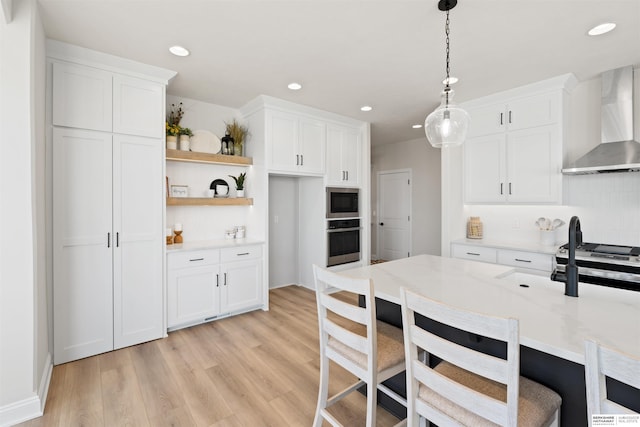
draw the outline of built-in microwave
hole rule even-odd
[[[359,189],[355,188],[327,187],[326,190],[326,218],[355,218],[359,217]]]

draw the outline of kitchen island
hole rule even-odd
[[[578,298],[564,296],[564,284],[551,281],[548,277],[519,273],[511,267],[457,259],[426,255],[412,257],[340,272],[350,277],[371,278],[374,284],[379,319],[401,326],[400,313],[400,288],[405,287],[431,298],[459,308],[498,316],[518,318],[520,322],[521,374],[556,390],[563,398],[561,419],[564,424],[574,426],[587,425],[584,374],[584,340],[590,338],[640,359],[640,293],[580,283]],[[450,336],[462,344],[499,355],[503,349],[491,340],[462,334],[450,328],[441,328],[431,324],[427,328],[442,329],[435,332]],[[640,412],[640,392],[614,383],[611,390],[627,405]]]

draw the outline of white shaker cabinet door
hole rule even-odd
[[[113,165],[113,229],[115,233],[113,290],[114,296],[114,348],[116,349],[162,337],[163,332],[163,298],[162,294],[163,248],[162,202],[163,192],[162,153],[163,147],[162,140],[135,136],[114,134]]]
[[[359,129],[330,126],[327,130],[327,185],[357,187],[360,183],[360,162],[362,150],[360,134]]]
[[[325,170],[325,155],[326,133],[326,126],[324,122],[316,120],[306,119],[300,119],[299,124],[299,130],[298,153],[300,157],[299,166],[299,170],[311,174],[324,174]]]
[[[268,138],[270,141],[267,156],[269,171],[296,172],[299,162],[298,143],[298,119],[295,115],[278,112],[268,113],[267,123],[268,131]]]
[[[464,190],[466,203],[505,203],[505,195],[508,190],[505,180],[506,172],[505,156],[504,154],[505,138],[504,134],[495,134],[467,140],[464,146]]]
[[[162,84],[136,78],[118,75],[114,75],[113,80],[113,132],[124,134],[163,138],[164,132],[164,88]]]
[[[167,281],[168,319],[168,327],[171,328],[192,323],[201,322],[220,313],[219,307],[220,305],[219,294],[221,283],[218,264],[212,264],[176,269],[169,269]]]
[[[53,250],[54,363],[58,364],[113,350],[112,244],[113,246],[111,197],[112,191],[112,135],[107,133],[54,127],[53,134]]]
[[[262,285],[262,259],[253,259],[251,260],[241,261],[223,264],[221,270],[222,275],[220,289],[221,313],[230,313],[261,305],[263,292]]]
[[[53,82],[52,113],[53,125],[93,130],[112,131],[112,73],[81,65],[53,62]]]
[[[473,108],[470,108],[468,112],[471,118],[467,139],[481,136],[504,132],[505,128],[506,120],[505,114],[507,114],[505,104],[501,102],[501,103],[486,105]]]

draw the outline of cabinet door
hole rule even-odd
[[[546,93],[517,99],[513,100],[508,103],[507,119],[509,131],[524,129],[553,124],[559,120],[558,116],[561,107],[559,94],[555,93]]]
[[[53,84],[52,115],[53,125],[103,131],[112,131],[112,75],[108,72],[85,66],[63,63],[53,63]]]
[[[504,150],[505,140],[504,134],[496,134],[467,140],[464,145],[464,185],[465,203],[505,203],[505,180],[506,170]]]
[[[270,171],[296,172],[300,161],[297,142],[298,140],[298,118],[294,115],[276,112],[267,114],[267,129],[269,142],[267,155],[268,167]]]
[[[164,134],[164,88],[162,84],[136,78],[118,75],[114,75],[113,80],[113,132],[124,134],[162,138]]]
[[[168,321],[168,328],[201,321],[219,314],[219,295],[220,283],[219,281],[219,265],[203,265],[203,266],[175,269],[169,269],[167,281],[167,297],[168,305],[167,309]]]
[[[258,306],[262,304],[262,259],[253,259],[251,260],[222,264],[221,268],[222,274],[222,283],[220,288],[221,308],[221,313],[229,313],[242,310],[249,308]]]
[[[112,246],[114,241],[112,231],[112,148],[111,135],[100,132],[63,128],[53,128],[53,277],[54,363],[58,364],[113,350]]]
[[[349,128],[333,127],[328,127],[327,134],[327,182],[329,185],[342,186],[358,186],[360,182],[361,139],[359,130]]]
[[[162,140],[125,135],[114,135],[113,164],[113,230],[115,234],[114,259],[114,348],[119,348],[159,338],[163,332],[163,297],[162,293],[163,247],[162,205],[163,189],[162,157],[163,145]]]
[[[299,124],[298,155],[300,155],[299,170],[306,173],[317,174],[324,174],[325,170],[326,123],[320,121],[307,119],[300,119]]]
[[[561,194],[561,163],[562,154],[559,148],[558,126],[545,126],[520,131],[508,132],[506,148],[507,156],[507,198],[509,202],[520,203],[559,202]]]
[[[505,130],[506,116],[506,108],[504,103],[499,103],[467,109],[471,119],[470,121],[467,139],[479,136],[488,135],[502,132]]]

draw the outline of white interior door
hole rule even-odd
[[[411,170],[399,170],[397,171],[382,171],[378,173],[378,222],[377,226],[378,234],[378,258],[384,260],[392,260],[410,256],[411,217],[410,219],[411,205],[410,195],[411,191]]]

